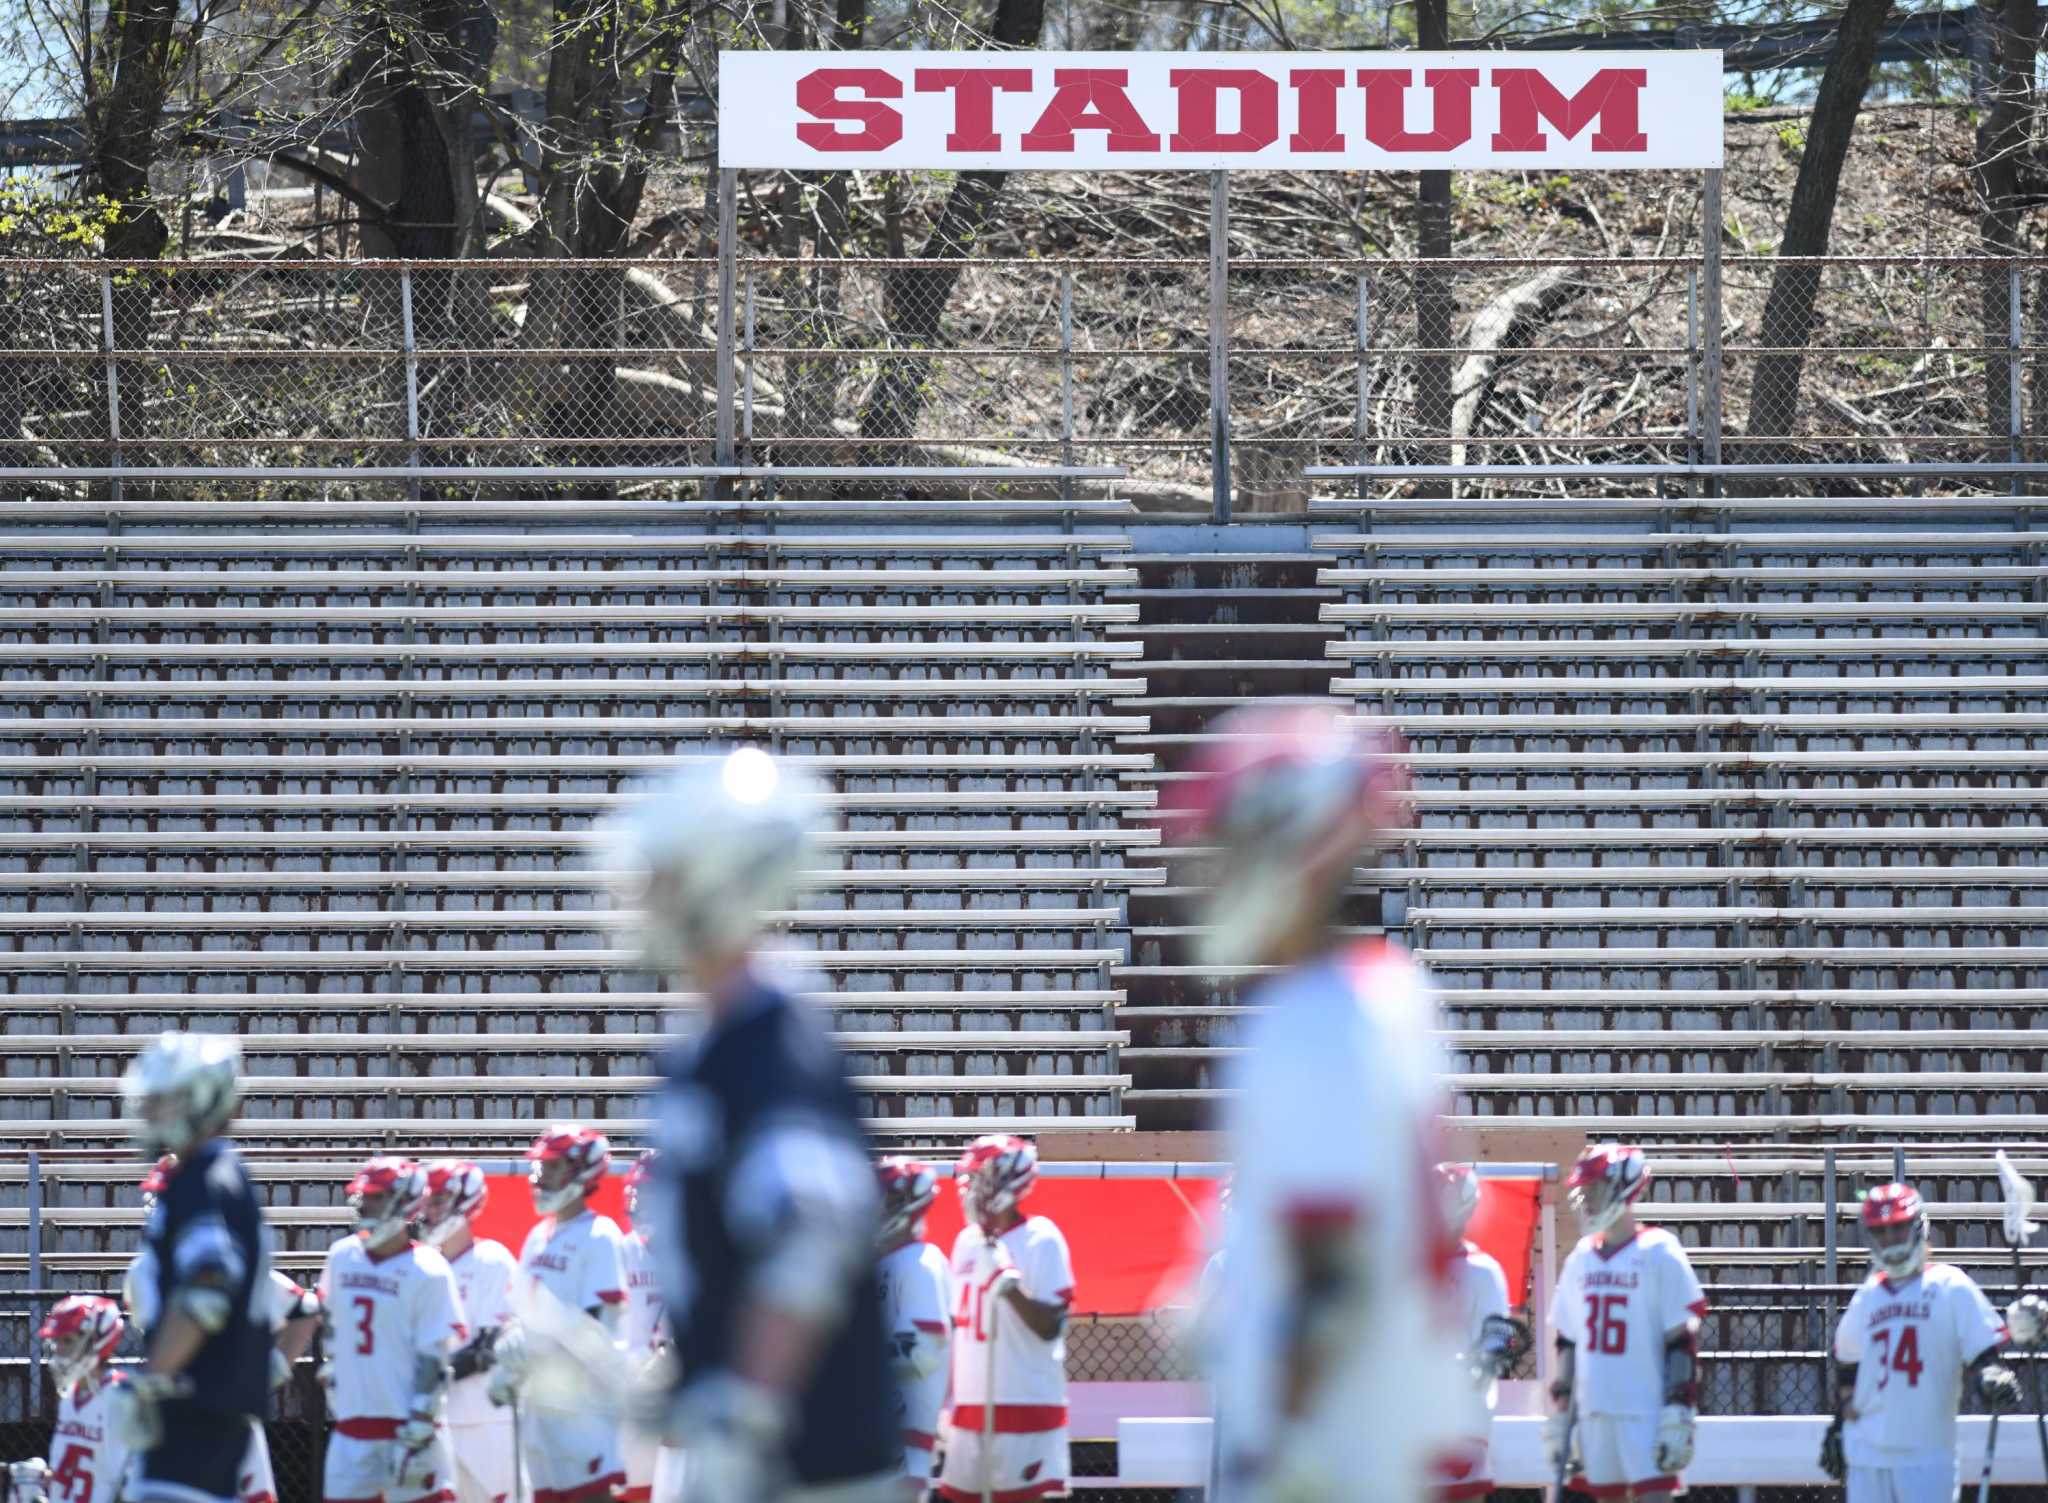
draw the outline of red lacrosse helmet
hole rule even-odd
[[[1639,1148],[1612,1143],[1588,1147],[1576,1161],[1566,1181],[1570,1202],[1587,1234],[1599,1237],[1647,1190],[1651,1171]]]
[[[1260,962],[1268,946],[1306,911],[1328,907],[1350,879],[1351,863],[1377,833],[1409,824],[1407,773],[1399,736],[1361,723],[1327,702],[1251,706],[1225,715],[1208,728],[1210,737],[1185,769],[1190,775],[1168,785],[1164,806],[1175,841],[1218,847],[1216,877],[1197,906],[1199,957],[1204,964],[1237,965]]]
[[[593,1194],[609,1169],[610,1153],[607,1137],[593,1128],[569,1124],[554,1124],[536,1138],[526,1154],[535,1210],[542,1215],[555,1215],[577,1200]]]
[[[423,1214],[425,1225],[423,1236],[430,1244],[441,1246],[450,1240],[482,1210],[488,1195],[488,1182],[478,1166],[468,1161],[440,1160],[427,1168],[427,1196]]]
[[[883,1158],[875,1165],[883,1202],[880,1240],[885,1243],[897,1241],[918,1224],[935,1200],[937,1191],[936,1174],[929,1166],[906,1157]]]
[[[955,1167],[955,1179],[967,1220],[986,1231],[1022,1201],[1036,1181],[1037,1159],[1035,1145],[1019,1136],[991,1135],[974,1140],[962,1153]]]
[[[73,1295],[61,1300],[53,1307],[36,1334],[44,1345],[44,1359],[59,1390],[66,1390],[110,1358],[126,1328],[118,1305],[112,1299],[91,1295]]]
[[[1860,1220],[1869,1243],[1872,1261],[1887,1278],[1897,1280],[1910,1278],[1924,1266],[1928,1250],[1928,1226],[1923,1200],[1911,1186],[1893,1182],[1869,1190],[1861,1199]],[[1907,1228],[1903,1236],[1893,1234],[1897,1228]]]
[[[384,1243],[423,1217],[428,1193],[428,1173],[412,1160],[382,1155],[368,1160],[346,1186],[347,1198],[357,1217],[357,1231],[373,1246]]]
[[[1435,1166],[1445,1220],[1452,1237],[1461,1238],[1480,1202],[1480,1185],[1474,1167],[1464,1163],[1441,1163]]]
[[[641,1224],[640,1212],[641,1193],[653,1174],[659,1157],[658,1150],[648,1149],[638,1157],[624,1178],[624,1197],[628,1216],[636,1230],[646,1230]]]

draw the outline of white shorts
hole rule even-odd
[[[619,1443],[626,1483],[614,1491],[619,1503],[649,1503],[653,1496],[658,1455],[660,1448],[657,1437],[633,1425],[623,1425],[620,1429]]]
[[[400,1458],[398,1442],[388,1439],[363,1439],[341,1433],[338,1429],[328,1437],[324,1474],[324,1503],[373,1503],[381,1498],[386,1503],[455,1503],[452,1456],[449,1451],[446,1428],[436,1431],[434,1462],[422,1487],[400,1490],[395,1481]]]
[[[1576,1426],[1574,1442],[1581,1464],[1572,1484],[1596,1500],[1654,1498],[1677,1491],[1682,1486],[1679,1476],[1660,1472],[1655,1461],[1658,1415],[1581,1415]]]
[[[453,1455],[457,1503],[507,1503],[517,1493],[523,1496],[531,1490],[519,1487],[519,1461],[515,1454],[509,1411],[505,1411],[503,1421],[447,1427]]]
[[[276,1503],[276,1488],[265,1428],[261,1423],[252,1420],[250,1444],[242,1462],[238,1485],[238,1503]]]
[[[611,1421],[563,1411],[521,1407],[520,1425],[527,1470],[533,1484],[532,1503],[583,1503],[589,1499],[609,1500],[614,1488],[626,1485],[626,1476],[619,1446],[618,1426]]]
[[[991,1438],[993,1503],[1031,1503],[1035,1500],[1066,1496],[1070,1474],[1068,1430],[1064,1429],[1024,1433],[995,1433]],[[956,1503],[980,1503],[982,1496],[982,1435],[978,1429],[946,1428],[946,1451],[938,1494]]]
[[[1955,1456],[1949,1455],[1892,1466],[1866,1466],[1849,1464],[1846,1477],[1846,1503],[1954,1503],[1958,1493],[1959,1469]]]
[[[653,1485],[653,1503],[681,1503],[685,1495],[685,1460],[683,1451],[674,1447],[662,1446],[657,1449]]]
[[[1430,1495],[1434,1503],[1460,1503],[1487,1498],[1494,1488],[1489,1469],[1489,1438],[1464,1438],[1454,1443],[1449,1453],[1432,1466]]]

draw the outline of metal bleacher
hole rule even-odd
[[[119,1240],[127,1197],[93,1190],[106,1173],[129,1178],[117,1078],[134,1049],[164,1026],[240,1032],[249,1070],[241,1136],[257,1150],[330,1156],[390,1148],[508,1154],[548,1118],[597,1119],[629,1145],[676,1005],[621,947],[588,830],[635,778],[719,747],[752,741],[808,763],[829,784],[838,826],[816,885],[774,943],[806,968],[847,1049],[864,1109],[882,1140],[940,1148],[982,1131],[1128,1128],[1109,966],[1124,954],[1128,891],[1158,878],[1130,861],[1158,832],[1129,818],[1154,804],[1147,757],[1114,751],[1112,737],[1145,725],[1118,705],[1145,685],[1117,671],[1137,650],[1105,634],[1136,611],[1103,598],[1131,572],[1101,560],[1128,547],[1122,501],[203,501],[120,499],[0,502],[0,996],[5,996],[0,1148],[41,1149],[54,1188],[44,1211],[84,1264]],[[0,1260],[18,1253],[22,1232],[0,1213]]]

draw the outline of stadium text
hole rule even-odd
[[[985,53],[816,54],[746,52],[721,54],[720,85],[729,123],[720,132],[720,165],[727,167],[1191,168],[1398,169],[1449,167],[1705,168],[1721,165],[1720,54],[1709,52],[1518,55],[1505,53],[1239,54],[1213,62],[1182,54],[1033,54],[993,60]]]

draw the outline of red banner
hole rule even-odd
[[[1108,1180],[1042,1178],[1030,1195],[1029,1211],[1053,1218],[1069,1240],[1077,1275],[1075,1310],[1085,1315],[1134,1315],[1175,1303],[1197,1274],[1209,1252],[1218,1181],[1157,1178]],[[1483,1180],[1481,1204],[1468,1235],[1502,1264],[1512,1299],[1519,1303],[1527,1290],[1531,1245],[1538,1218],[1538,1182]],[[534,1221],[530,1192],[522,1177],[492,1176],[490,1198],[479,1220],[479,1234],[500,1240],[517,1253]],[[963,1222],[950,1181],[944,1181],[929,1220],[929,1240],[948,1252]],[[620,1181],[615,1175],[600,1189],[597,1209],[625,1223]]]

